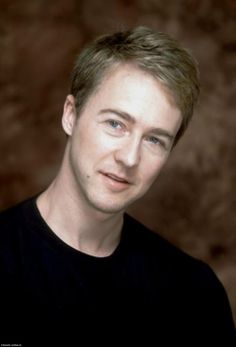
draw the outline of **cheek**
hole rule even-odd
[[[115,146],[115,140],[105,134],[100,128],[98,124],[94,124],[89,127],[83,126],[83,127],[79,132],[78,137],[80,146],[84,149],[90,149],[93,151],[102,151],[107,149],[112,148]]]
[[[142,175],[143,183],[148,186],[151,186],[154,182],[158,176],[160,172],[166,161],[166,159],[160,159],[155,162],[152,161],[154,160],[145,163],[142,168]]]
[[[94,160],[94,162],[100,162],[100,161],[109,157],[110,158],[116,150],[118,146],[117,141],[117,139],[113,139],[103,134],[95,137],[93,141],[89,147],[90,154],[91,156]]]
[[[92,135],[92,134],[88,132],[82,135],[81,134],[80,140],[77,144],[78,148],[78,157],[79,155],[81,165],[89,170],[93,169],[93,168],[98,166],[101,165],[101,161],[112,153],[114,147],[114,143],[111,142],[106,136],[102,136],[98,134]]]

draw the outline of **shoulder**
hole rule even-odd
[[[0,212],[0,231],[2,226],[9,226],[20,220],[24,219],[28,214],[30,210],[32,210],[36,197],[31,197],[19,203]]]
[[[133,253],[137,255],[134,262],[138,265],[138,270],[143,273],[143,277],[151,283],[151,287],[155,293],[159,292],[163,293],[162,298],[168,297],[168,302],[177,308],[176,312],[185,312],[187,316],[192,317],[194,311],[197,319],[204,320],[205,326],[209,325],[210,320],[213,330],[217,326],[228,332],[230,336],[234,331],[234,327],[230,305],[226,290],[215,272],[207,263],[188,254],[171,243],[130,216],[126,215],[126,225],[128,229],[130,249],[133,247]],[[181,304],[178,308],[178,303]]]
[[[9,227],[13,224],[14,224],[18,221],[23,219],[25,215],[25,212],[29,207],[31,204],[32,206],[33,198],[29,198],[29,199],[22,201],[4,210],[0,211],[0,232],[5,227]]]
[[[169,276],[168,280],[173,279],[177,283],[186,283],[190,286],[195,287],[209,288],[221,287],[221,284],[217,276],[210,266],[202,260],[194,257],[170,242],[129,215],[125,215],[125,219],[127,231],[129,235],[130,242],[138,255],[148,262],[149,266],[156,269],[158,273],[162,272],[164,275]]]
[[[125,214],[125,219],[126,229],[130,239],[131,239],[133,244],[142,249],[144,253],[147,253],[152,256],[157,256],[166,259],[170,257],[173,258],[177,258],[180,260],[188,260],[194,262],[199,261],[188,254],[161,236],[156,232],[155,232],[140,222],[129,215]]]
[[[0,242],[1,246],[0,255],[4,252],[15,252],[20,246],[22,242],[23,236],[28,228],[29,228],[31,215],[33,214],[34,198],[30,198],[26,200],[1,212],[0,215]]]

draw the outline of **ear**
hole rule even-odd
[[[66,98],[64,105],[62,120],[62,125],[63,129],[68,136],[71,136],[73,131],[74,125],[76,121],[76,115],[75,100],[73,95],[68,95]]]

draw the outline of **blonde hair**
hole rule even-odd
[[[167,33],[158,32],[146,27],[137,27],[132,30],[122,31],[109,35],[105,35],[98,38],[84,49],[80,54],[77,59],[73,70],[71,88],[70,93],[75,96],[77,112],[79,114],[89,98],[102,81],[111,68],[115,65],[126,63],[130,63],[147,72],[163,84],[170,93],[181,112],[183,119],[181,126],[175,140],[175,144],[184,132],[193,114],[194,107],[197,102],[199,94],[199,74],[197,64],[194,58],[186,49],[182,47],[178,41],[172,38]]]

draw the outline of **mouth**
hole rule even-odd
[[[112,173],[108,173],[102,172],[103,175],[107,176],[107,177],[112,179],[118,182],[129,184],[131,183],[127,180],[129,179],[123,178],[125,177],[118,176]]]
[[[113,173],[104,172],[100,172],[102,175],[104,177],[106,186],[111,190],[115,192],[121,192],[129,188],[132,183],[125,177],[119,176]]]

